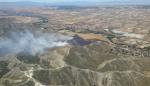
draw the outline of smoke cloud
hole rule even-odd
[[[0,39],[0,53],[3,54],[7,54],[16,53],[16,54],[20,52],[24,52],[34,55],[38,53],[42,53],[45,49],[50,48],[58,47],[63,46],[68,44],[67,41],[72,39],[72,38],[67,36],[55,34],[54,33],[42,34],[44,33],[33,34],[33,33],[29,31],[25,31],[23,32],[12,32],[10,33],[11,35],[7,37],[3,38]]]

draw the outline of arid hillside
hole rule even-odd
[[[150,23],[150,6],[108,6],[86,7],[82,7],[60,6],[56,6],[26,7],[20,7],[14,6],[10,9],[11,8],[0,9],[0,86],[150,86]]]

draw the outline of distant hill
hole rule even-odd
[[[0,8],[7,7],[17,6],[18,7],[35,7],[44,6],[48,5],[48,3],[36,2],[31,2],[24,1],[20,2],[0,2]]]

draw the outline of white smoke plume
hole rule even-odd
[[[43,52],[45,49],[50,48],[58,47],[63,46],[67,44],[68,44],[67,41],[72,39],[72,38],[67,36],[55,34],[54,33],[42,34],[44,33],[33,34],[33,33],[29,31],[25,31],[23,32],[12,32],[10,36],[8,37],[7,37],[0,39],[0,53],[3,54],[16,53],[16,54],[23,51],[27,53],[34,54]]]

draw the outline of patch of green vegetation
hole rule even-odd
[[[35,83],[32,81],[28,81],[28,82],[22,85],[19,86],[35,86]]]
[[[31,64],[35,64],[39,63],[39,59],[40,60],[38,56],[34,56],[29,54],[24,53],[20,53],[17,55],[17,59],[25,63]]]
[[[8,71],[9,73],[8,62],[2,61],[0,61],[0,62],[0,77],[1,79],[3,75],[5,75]]]

